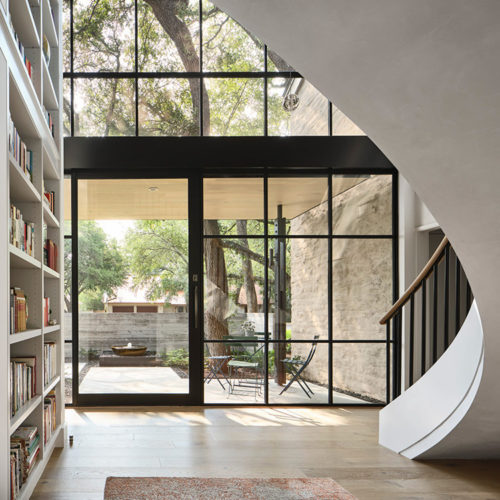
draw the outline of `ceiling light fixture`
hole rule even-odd
[[[148,189],[150,192],[154,192],[158,191],[159,188],[156,186],[152,186],[148,187]]]

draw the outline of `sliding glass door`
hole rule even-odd
[[[73,301],[73,324],[78,333],[73,350],[73,377],[78,393],[76,399],[83,404],[109,402],[124,404],[190,402],[200,382],[192,380],[193,359],[190,355],[190,317],[193,307],[190,300],[190,260],[189,181],[184,178],[78,178],[74,206],[77,211],[76,230],[73,235],[77,258],[77,282],[73,288],[78,301]]]

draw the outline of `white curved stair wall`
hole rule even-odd
[[[380,412],[379,431],[379,443],[409,458],[415,458],[430,449],[448,435],[467,412],[475,397],[481,377],[483,364],[483,344],[477,342],[477,332],[482,330],[481,323],[476,304],[474,302],[460,331],[449,347],[440,358],[420,379]]]
[[[484,363],[477,393],[466,414],[452,430],[422,456],[429,457],[487,458],[500,457],[500,311],[498,296],[500,277],[500,66],[500,3],[496,0],[331,0],[214,0],[217,5],[264,41],[310,81],[370,137],[399,170],[442,227],[461,261],[474,293],[483,329],[475,332],[476,349],[484,343]],[[464,360],[461,369],[468,371],[474,368],[472,360]]]

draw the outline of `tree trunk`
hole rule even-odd
[[[224,335],[228,335],[228,326],[227,319],[229,311],[228,285],[224,253],[224,249],[221,247],[217,238],[206,238],[204,241],[204,251],[206,266],[205,291],[205,336],[207,340],[222,340]],[[219,235],[220,233],[217,220],[204,220],[204,230],[206,235]],[[207,345],[211,355],[223,355],[227,354],[227,349],[225,345],[221,343],[209,343]]]
[[[241,254],[242,264],[242,270],[244,281],[244,286],[246,295],[247,307],[247,312],[250,313],[258,312],[258,304],[252,265],[251,259],[249,258],[248,254]],[[237,230],[237,234],[241,236],[247,236],[247,220],[237,220],[236,224]],[[248,239],[246,237],[239,240],[241,245],[249,249]]]
[[[189,5],[187,0],[145,0],[146,3],[150,5],[157,19],[167,34],[173,41],[186,71],[191,72],[198,72],[201,70],[200,65],[200,59],[196,51],[189,28],[183,20],[176,15]],[[203,116],[202,131],[203,135],[210,135],[210,114],[209,97],[204,82],[201,91],[203,94]],[[189,83],[193,105],[194,115],[199,117],[201,107],[200,104],[200,80],[197,78],[191,78]]]

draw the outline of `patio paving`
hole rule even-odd
[[[154,393],[184,394],[188,392],[189,382],[187,378],[181,378],[172,368],[166,367],[91,367],[80,385],[80,392],[93,394],[100,393],[108,394],[125,393],[137,393],[141,394]],[[282,388],[270,379],[269,384],[269,402],[279,404],[315,404],[328,402],[328,392],[326,388],[317,384],[308,382],[314,393],[309,399],[296,382],[284,394],[280,395]],[[263,389],[260,395],[256,396],[254,390],[237,390],[232,394],[228,394],[226,382],[224,383],[225,391],[215,379],[204,385],[205,403],[223,403],[227,404],[254,403],[258,404],[264,402]],[[350,395],[334,392],[334,404],[367,404],[366,402]]]

